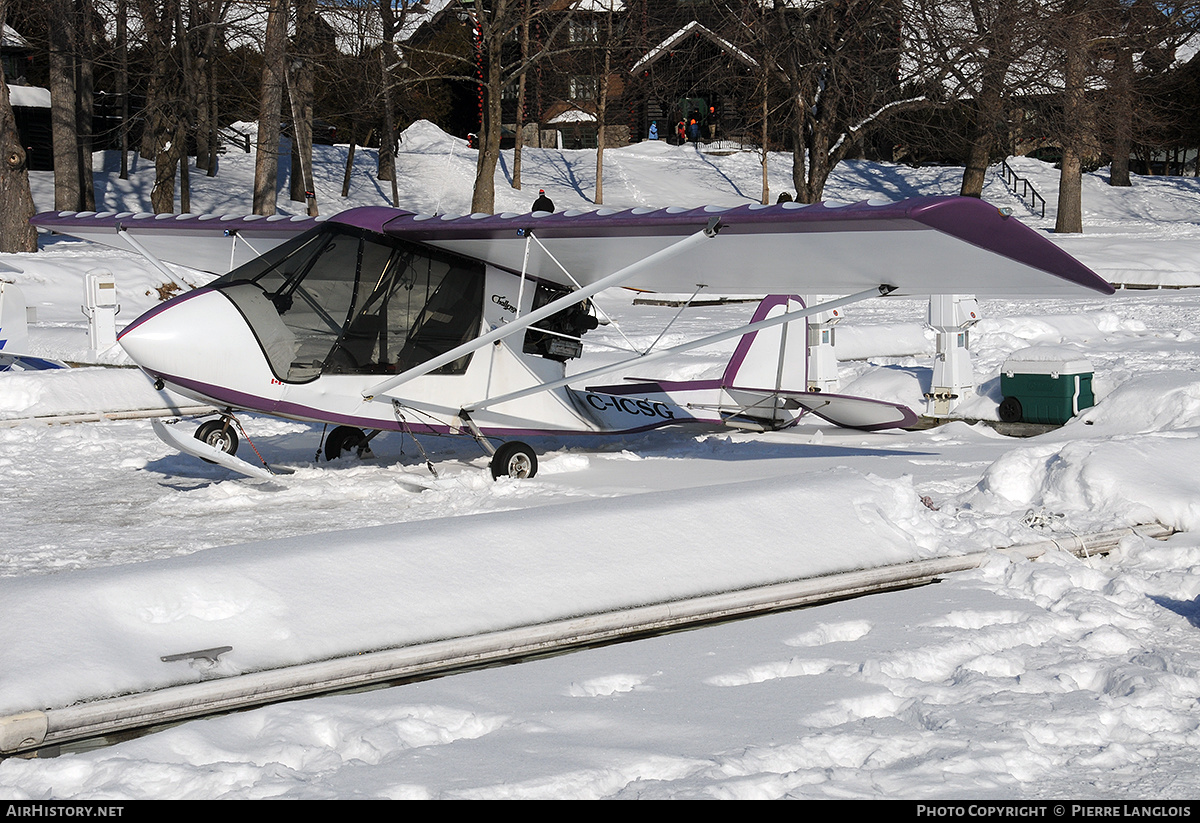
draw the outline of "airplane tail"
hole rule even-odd
[[[808,390],[808,319],[800,319],[742,335],[721,379],[722,394],[732,402],[720,410],[723,422],[729,426],[761,431],[783,428],[795,424],[804,412],[810,412],[836,425],[867,430],[910,426],[917,422],[917,416],[905,406],[874,400]],[[752,319],[752,323],[805,307],[804,301],[796,295],[769,295],[761,301]]]
[[[799,406],[793,395],[807,391],[807,319],[801,319],[743,334],[723,373],[720,383],[723,397],[730,401],[719,409],[723,422],[732,427],[754,430],[771,430],[792,425],[798,418]],[[755,323],[786,312],[804,308],[803,299],[794,295],[769,295],[760,302],[750,322]]]
[[[807,320],[802,318],[769,328],[746,333],[741,338],[721,378],[721,387],[775,391],[807,391]],[[751,320],[754,323],[788,312],[804,308],[804,301],[799,296],[769,295],[760,302]]]
[[[888,402],[808,390],[808,320],[802,317],[742,335],[720,379],[705,379],[676,382],[627,378],[630,382],[617,386],[590,387],[584,397],[592,409],[606,413],[612,409],[619,422],[614,429],[627,422],[618,413],[651,415],[658,408],[671,410],[660,415],[665,420],[680,422],[686,419],[755,431],[773,431],[794,425],[808,412],[838,426],[867,430],[913,426],[919,419],[908,407]],[[795,295],[769,295],[759,303],[750,324],[805,308],[804,300]]]
[[[26,303],[21,291],[14,284],[0,282],[0,350],[9,351],[21,351],[27,348],[27,330]]]
[[[23,353],[28,347],[27,307],[24,297],[20,290],[13,284],[0,282],[0,371],[16,371],[67,368],[66,364],[55,360],[33,356]]]

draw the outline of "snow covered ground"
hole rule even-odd
[[[1000,365],[1011,352],[1034,345],[1069,349],[1095,364],[1098,405],[1058,431],[1020,440],[963,421],[923,432],[862,434],[813,423],[772,435],[678,432],[541,444],[542,470],[532,482],[492,482],[473,443],[423,439],[439,474],[430,478],[412,441],[392,434],[375,441],[373,461],[315,462],[321,427],[250,417],[256,444],[297,473],[286,483],[256,483],[169,451],[142,421],[0,427],[0,490],[6,526],[0,539],[0,716],[243,671],[747,585],[1158,522],[1181,531],[1164,542],[1132,536],[1110,557],[1018,562],[998,553],[981,568],[926,587],[366,693],[308,700],[197,722],[92,752],[0,761],[0,796],[15,799],[486,797],[1185,799],[1199,796],[1200,709],[1200,292],[1166,289],[1075,301],[987,301],[971,339],[980,394],[964,408],[973,419],[996,419]],[[128,255],[55,239],[41,253],[0,258],[37,312],[29,347],[39,355],[109,364],[65,372],[0,374],[0,423],[36,415],[138,408],[162,401],[117,348],[92,358],[80,309],[83,274],[99,266],[115,271],[126,323],[173,288],[157,270]],[[1108,189],[1100,173],[1085,180],[1085,235],[1054,240],[1114,282],[1200,285],[1200,180],[1140,177],[1132,190]],[[689,147],[646,144],[606,152],[606,207],[732,205],[758,200],[759,172],[754,155],[706,156]],[[838,329],[843,392],[923,406],[934,348],[919,300],[854,306]],[[401,206],[419,211],[465,211],[474,164],[464,145],[418,123],[401,146]],[[587,208],[596,170],[592,153],[526,149],[522,193],[497,176],[497,209],[525,212],[540,187],[562,208]],[[842,200],[956,193],[961,170],[851,163],[838,166],[827,195]],[[358,152],[351,198],[338,198],[346,147],[321,147],[321,210],[383,202],[389,190],[370,175],[371,152]],[[217,179],[192,174],[194,211],[245,212],[252,157],[225,154]],[[152,167],[144,162],[127,182],[98,154],[97,190],[105,209],[146,210]],[[984,196],[1042,230],[1052,226],[1056,172],[1034,160],[1017,162],[1051,204],[1045,219],[1032,217],[995,177]],[[656,328],[674,312],[610,292],[601,302],[628,329]],[[753,307],[732,305],[689,310],[671,334],[715,332]],[[667,362],[662,377],[690,378],[718,371],[733,344]],[[214,669],[162,662],[161,655],[231,644]],[[787,157],[772,158],[772,192],[787,188]],[[38,175],[34,196],[48,208],[52,181]],[[206,279],[179,269],[181,289]]]

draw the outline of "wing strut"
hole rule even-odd
[[[165,264],[154,255],[142,244],[131,235],[123,226],[119,226],[117,234],[123,239],[137,252],[145,259],[161,272],[167,276],[169,281],[174,281],[178,275],[167,268]]]
[[[509,401],[514,400],[620,370],[631,363],[643,363],[681,352],[687,351],[795,320],[874,297],[887,295],[896,290],[896,286],[884,285],[825,302],[814,306],[785,313],[730,330],[694,340],[654,352],[640,355],[557,380],[544,383],[522,390],[465,405],[464,410],[471,412]]]
[[[371,401],[379,394],[428,373],[469,353],[528,328],[539,321],[606,289],[616,286],[637,275],[647,268],[651,268],[699,243],[715,237],[722,227],[719,217],[712,217],[703,229],[622,269],[553,301],[540,308],[446,352],[367,389],[363,393],[364,400]]]

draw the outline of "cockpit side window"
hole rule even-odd
[[[482,321],[483,264],[420,245],[337,224],[327,224],[222,277],[212,284],[238,306],[259,340],[276,376],[284,382],[307,382],[323,374],[387,374],[409,368],[475,337]],[[470,361],[469,355],[434,373],[462,373]]]

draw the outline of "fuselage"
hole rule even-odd
[[[122,332],[119,343],[145,371],[186,396],[224,408],[249,410],[295,419],[375,429],[451,433],[463,430],[460,410],[483,400],[564,378],[566,361],[580,352],[579,335],[590,327],[585,306],[557,315],[533,329],[511,335],[390,390],[374,393],[370,388],[504,324],[565,293],[561,287],[536,282],[476,260],[340,222],[334,218],[203,287],[147,312]],[[472,423],[487,434],[508,435],[645,429],[684,421],[690,415],[665,404],[560,387],[492,406],[472,415]]]

